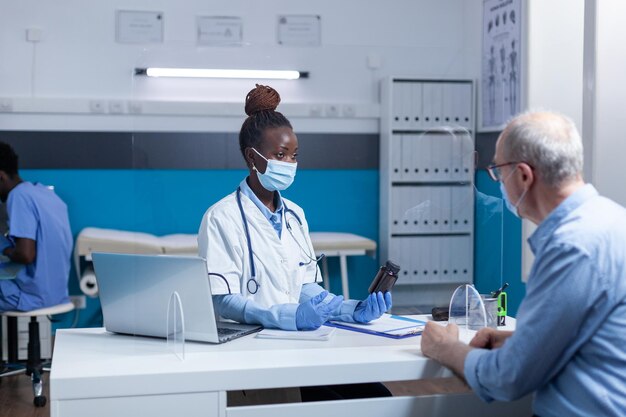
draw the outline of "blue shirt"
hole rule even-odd
[[[277,190],[274,198],[278,201],[275,213],[271,212],[259,199],[251,189],[247,183],[245,178],[240,185],[241,192],[245,195],[255,204],[277,232],[279,238],[281,237],[282,229],[282,221],[284,209],[284,205],[280,194]]]
[[[610,200],[600,196],[592,185],[586,185],[570,196],[548,215],[528,240],[535,257],[528,281],[526,296],[518,311],[516,331],[499,350],[474,349],[468,354],[464,366],[466,381],[483,400],[513,400],[536,390],[533,408],[535,413],[543,417],[558,416],[626,416],[626,210]]]
[[[26,238],[36,241],[36,257],[34,262],[22,268],[15,279],[0,281],[0,296],[4,300],[2,304],[4,308],[9,307],[22,311],[27,311],[68,302],[68,283],[70,268],[70,259],[73,241],[70,229],[67,206],[55,193],[44,185],[22,182],[10,191],[7,201],[7,207],[9,234],[12,238]]]

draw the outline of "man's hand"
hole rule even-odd
[[[445,327],[433,322],[428,322],[421,337],[421,349],[423,354],[428,357],[433,359],[452,370],[460,378],[464,379],[464,365],[465,359],[468,353],[472,348],[458,340],[459,336],[459,328],[454,324],[449,324]]]
[[[507,339],[511,336],[513,332],[509,331],[499,331],[495,329],[491,328],[481,328],[476,334],[469,344],[470,346],[475,348],[492,349],[496,349],[501,347]]]
[[[423,354],[428,357],[436,360],[441,361],[440,355],[444,349],[445,346],[458,342],[459,336],[458,326],[454,324],[449,324],[445,327],[433,322],[428,322],[426,325],[421,338],[421,349]]]

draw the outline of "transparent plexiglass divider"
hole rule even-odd
[[[182,361],[185,360],[185,326],[183,306],[178,292],[174,291],[171,295],[168,303],[167,314],[167,327],[166,331],[167,339],[167,349]]]
[[[450,286],[441,290],[442,298],[447,300],[456,283],[473,283],[473,244],[475,196],[474,177],[475,154],[472,133],[462,126],[445,126],[437,125],[419,131],[402,133],[398,148],[400,161],[395,162],[402,168],[392,174],[393,183],[390,189],[390,231],[392,235],[389,251],[395,254],[401,267],[401,284],[433,285]]]
[[[471,330],[478,330],[488,325],[487,316],[484,303],[479,293],[473,285],[469,284],[463,284],[456,288],[451,298],[449,309],[449,323],[453,323],[464,329]]]

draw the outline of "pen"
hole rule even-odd
[[[425,327],[421,326],[420,327],[407,331],[406,334],[419,334],[423,332],[424,328]]]
[[[491,293],[492,298],[497,298],[500,294],[501,293],[509,286],[508,282],[505,282],[502,286],[501,288],[496,291]]]

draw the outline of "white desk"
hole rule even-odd
[[[322,272],[325,288],[329,291],[329,279],[328,272],[327,257],[339,257],[342,285],[342,292],[345,299],[349,298],[348,272],[347,269],[347,256],[355,256],[364,255],[375,256],[377,246],[375,241],[358,235],[347,233],[321,232],[310,232],[311,241],[317,257],[323,253],[326,257],[322,261]],[[373,270],[372,277],[376,274]]]
[[[233,407],[226,403],[226,390],[255,389],[384,381],[393,381],[450,376],[449,371],[419,354],[420,337],[397,340],[341,330],[328,342],[256,339],[253,335],[220,345],[187,342],[185,360],[181,361],[168,351],[166,342],[162,340],[109,334],[103,329],[72,329],[57,331],[50,381],[51,417],[98,416],[212,416],[226,417],[327,416],[352,415],[361,417],[478,415],[487,417],[501,415],[526,417],[531,415],[529,398],[513,403],[499,403],[485,404],[472,394],[441,395],[418,397],[405,397]]]

